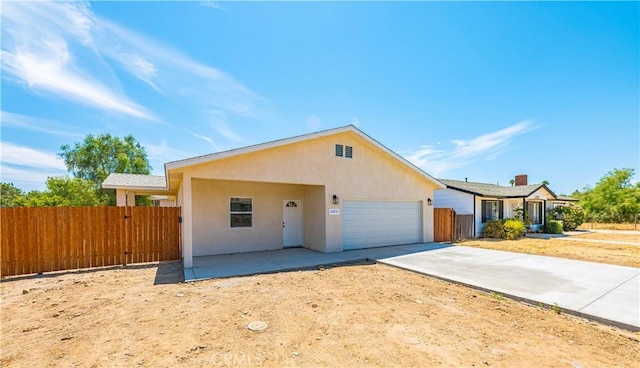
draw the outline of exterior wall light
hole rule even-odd
[[[336,205],[340,204],[339,203],[339,198],[338,196],[334,194],[332,200],[333,200],[333,204]]]
[[[433,202],[431,198],[427,198],[427,204],[428,206],[432,206],[433,204]]]

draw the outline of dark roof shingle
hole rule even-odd
[[[540,188],[544,188],[555,197],[555,194],[543,184],[534,184],[508,187],[495,184],[491,184],[444,179],[437,179],[449,188],[457,189],[466,192],[482,196],[491,197],[527,197]]]

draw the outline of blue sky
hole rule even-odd
[[[437,177],[504,184],[518,174],[529,174],[529,182],[549,181],[556,194],[567,194],[591,184],[614,168],[628,167],[640,171],[640,3],[550,2],[348,2],[122,2],[2,2],[1,179],[25,189],[43,189],[46,176],[65,175],[65,165],[55,156],[61,145],[81,141],[85,135],[109,132],[117,136],[134,135],[146,149],[155,174],[163,174],[164,162],[351,124]]]

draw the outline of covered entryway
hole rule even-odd
[[[343,209],[343,249],[348,250],[393,245],[420,243],[422,230],[421,205],[418,201],[409,202],[381,201],[345,201]]]

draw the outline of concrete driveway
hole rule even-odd
[[[640,331],[640,268],[627,267],[542,256],[483,249],[461,246],[451,246],[443,248],[386,258],[376,259],[381,263],[464,284],[485,290],[494,291],[536,305],[540,302],[552,306],[556,304],[566,312],[591,319],[594,319],[636,331]]]

